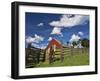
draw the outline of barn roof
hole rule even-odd
[[[49,43],[46,49],[47,49],[53,45],[55,45],[59,48],[63,47],[62,46],[61,42],[56,39],[52,39]]]

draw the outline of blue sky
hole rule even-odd
[[[79,41],[77,40],[85,38],[89,39],[89,16],[87,15],[71,14],[59,14],[43,13],[32,13],[26,12],[25,17],[25,32],[26,47],[29,42],[30,44],[31,42],[32,46],[39,48],[45,48],[49,42],[53,38],[57,39],[58,40],[63,44],[66,44],[68,42]]]

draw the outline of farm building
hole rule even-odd
[[[54,46],[54,48],[61,48],[62,46],[61,42],[55,39],[52,39],[49,43],[46,49],[46,50],[50,49],[50,47]]]
[[[55,51],[56,53],[59,48],[59,53],[60,51],[59,56],[61,56],[62,52],[61,54],[62,50],[62,46],[63,47],[60,41],[56,40],[57,39],[52,39],[49,43],[45,50],[46,52],[46,60],[49,60],[49,62],[51,57],[52,59],[55,55]]]

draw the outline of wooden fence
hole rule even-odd
[[[25,60],[26,64],[26,68],[36,67],[38,63],[39,64],[41,62],[45,62],[47,57],[45,56],[47,56],[45,52],[45,50],[38,49],[36,50],[30,49],[26,49],[26,60],[25,58],[26,62]],[[63,61],[65,56],[68,56],[68,59],[70,55],[71,56],[74,54],[85,54],[83,53],[89,50],[88,48],[73,48],[63,47],[63,49],[57,49],[55,52],[53,59],[51,59],[51,62],[53,62],[57,60],[61,60],[62,63]],[[48,60],[50,60],[49,58]]]

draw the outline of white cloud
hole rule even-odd
[[[62,28],[56,27],[54,27],[51,33],[51,34],[55,34],[58,35],[63,36],[62,32],[61,31]]]
[[[86,23],[86,21],[90,18],[88,16],[82,15],[74,15],[68,14],[70,15],[62,15],[60,19],[59,20],[50,22],[49,24],[54,27],[51,33],[52,34],[57,34],[58,36],[58,34],[62,36],[63,36],[62,32],[61,31],[64,27],[68,28],[66,27],[72,27],[77,25],[81,25],[85,23]]]
[[[36,26],[43,26],[44,24],[45,23],[40,23]]]
[[[76,42],[78,42],[80,38],[80,36],[74,34],[70,37],[72,38],[69,40],[71,43],[75,41]]]
[[[45,49],[47,47],[45,46],[41,46],[41,49]]]
[[[51,41],[52,39],[52,37],[49,37],[48,41]]]
[[[38,43],[41,41],[45,40],[44,39],[42,36],[38,36],[36,33],[35,35],[34,39],[35,37],[35,42]]]
[[[85,34],[82,32],[78,32],[79,35],[82,36]]]
[[[40,45],[39,45],[35,43],[30,44],[34,47],[39,48],[40,48]]]
[[[47,46],[47,44],[43,44],[39,47],[42,49],[45,49]]]
[[[83,24],[89,19],[88,16],[78,15],[62,15],[62,18],[61,16],[60,20],[50,22],[49,24],[54,27],[61,27],[59,28],[66,27],[70,27],[78,25]]]
[[[36,40],[30,36],[26,38],[26,43],[31,43]]]
[[[44,40],[45,39],[41,36],[37,36],[39,35],[35,34],[34,37],[33,37],[30,36],[26,38],[26,43],[34,43],[32,42],[37,43],[38,43]]]
[[[45,49],[47,45],[43,44],[32,43],[32,46],[37,48],[44,49]]]

